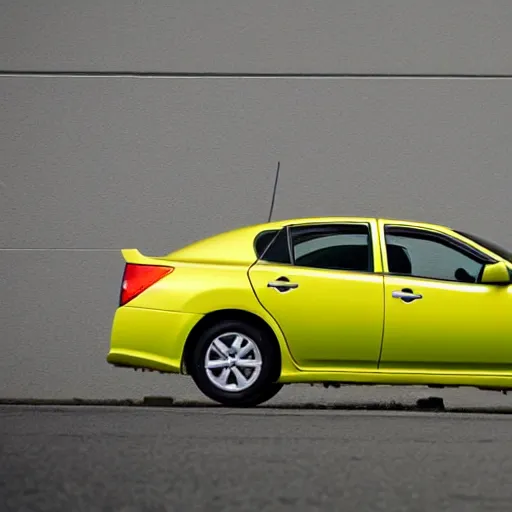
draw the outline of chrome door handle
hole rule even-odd
[[[296,283],[292,283],[280,281],[272,281],[274,282],[269,282],[267,286],[271,288],[273,288],[280,289],[278,288],[294,289],[298,288],[298,284]]]
[[[417,294],[413,293],[413,291],[409,289],[405,289],[401,290],[396,290],[392,292],[392,297],[395,298],[400,299],[404,302],[409,303],[423,298],[422,294]]]
[[[296,283],[292,283],[285,277],[281,277],[274,281],[268,282],[267,287],[276,289],[280,292],[284,292],[289,290],[298,288],[299,285]]]

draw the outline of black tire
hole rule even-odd
[[[192,349],[190,357],[190,373],[195,383],[205,396],[223,405],[233,407],[253,407],[269,400],[279,392],[283,385],[276,382],[280,368],[276,368],[280,361],[278,349],[273,341],[269,339],[265,332],[250,324],[239,321],[222,321],[201,333]],[[229,349],[232,337],[227,333],[240,333],[244,338],[244,342],[252,342],[257,348],[261,357],[261,364],[259,373],[252,384],[243,390],[230,390],[222,389],[213,383],[205,366],[205,359],[208,354],[212,354],[211,344],[219,337],[225,336],[223,340]],[[239,382],[235,375],[230,373],[230,378],[235,381],[234,385]],[[220,374],[221,370],[214,369],[214,373]],[[251,373],[251,368],[243,370]],[[253,352],[255,358],[257,353]]]

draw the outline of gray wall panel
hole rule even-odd
[[[203,236],[251,222],[265,221],[268,214],[277,159],[276,150],[277,127],[273,127],[274,109],[265,104],[265,86],[252,88],[248,82],[181,79],[168,80],[32,78],[3,77],[0,81],[5,100],[0,103],[0,147],[3,168],[0,208],[0,248],[115,248],[133,246],[156,253],[161,253]]]
[[[315,214],[374,214],[432,220],[487,231],[499,237],[510,237],[508,229],[512,122],[512,80],[235,79],[39,79],[3,78],[0,83],[10,100],[4,103],[0,142],[5,168],[0,206],[0,238],[3,248],[115,248],[133,246],[159,254],[200,237],[243,224],[266,220],[276,160],[282,161],[282,175],[275,213],[279,218]]]
[[[87,252],[37,251],[0,251],[0,284],[3,295],[9,299],[8,308],[0,307],[0,324],[2,328],[2,357],[0,361],[0,388],[2,396],[70,396],[92,392],[100,374],[104,383],[108,374],[105,370],[105,352],[108,345],[109,327],[106,319],[115,309],[122,268],[119,255]]]
[[[201,396],[188,380],[113,368],[106,363],[105,358],[108,351],[111,319],[116,307],[122,272],[122,261],[117,253],[81,251],[0,251],[0,284],[2,295],[10,300],[7,307],[0,308],[1,341],[2,355],[0,359],[0,398],[30,397],[35,398],[125,398],[140,397],[146,394],[159,394],[172,393],[177,386],[181,398],[197,398]]]
[[[287,120],[290,146],[283,150],[283,180],[277,196],[275,212],[276,217],[347,214],[383,216],[439,222],[485,235],[512,247],[511,216],[512,162],[512,80],[350,80],[342,82],[316,81],[315,94],[308,86],[309,82],[302,82],[286,100],[301,108],[289,108]]]
[[[436,0],[429,2],[418,0],[323,0],[314,2],[310,0],[260,0],[251,2],[235,0],[111,1],[96,0],[65,2],[53,0],[43,2],[35,0],[2,0],[0,23],[0,68],[11,70],[52,70],[195,72],[260,73],[307,73],[496,74],[512,72],[512,32],[509,28],[512,21],[512,4],[505,0]]]

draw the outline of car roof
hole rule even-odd
[[[341,216],[326,216],[322,217],[304,217],[285,219],[258,225],[261,226],[266,226],[267,229],[274,229],[283,227],[287,225],[293,225],[338,222],[360,222],[381,221],[387,223],[396,224],[404,226],[417,226],[417,227],[449,229],[446,225],[437,224],[415,220],[408,220],[392,218],[376,217]]]

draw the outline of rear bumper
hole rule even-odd
[[[107,356],[107,362],[115,366],[147,369],[175,373],[180,373],[184,346],[189,333],[203,315],[145,309],[123,306],[116,311],[113,322],[110,344],[110,350]]]

